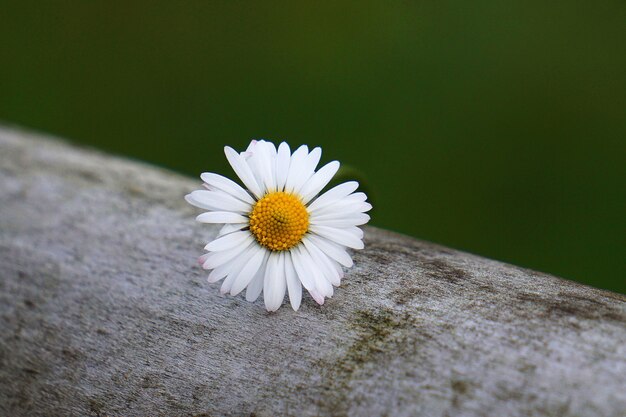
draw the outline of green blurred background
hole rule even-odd
[[[359,171],[375,204],[372,224],[443,244],[616,291],[626,292],[624,202],[626,115],[626,4],[622,1],[427,1],[289,2],[161,2],[150,1],[2,2],[0,11],[0,119],[66,137],[80,143],[151,162],[194,176],[205,170],[231,174],[221,151],[225,143],[242,149],[252,137],[323,146],[324,160],[337,159]]]

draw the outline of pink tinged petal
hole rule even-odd
[[[309,290],[309,292],[312,297],[319,305],[323,305],[324,303],[324,296],[323,296],[316,290]]]
[[[277,153],[277,150],[274,144],[270,141],[266,141],[265,139],[262,139],[257,141],[255,140],[252,142],[256,142],[258,146],[258,147],[254,149],[257,150],[261,148],[272,157],[275,157]]]
[[[247,231],[239,231],[218,238],[207,244],[204,249],[208,251],[221,251],[230,249],[244,243],[245,241],[251,234]]]
[[[274,172],[275,168],[276,150],[273,144],[264,140],[257,141],[253,141],[247,153],[249,155],[246,160],[252,171],[258,184],[260,185],[264,194],[269,191],[272,191],[275,187],[275,176]]]
[[[303,168],[298,175],[295,180],[294,185],[294,191],[299,193],[302,188],[308,180],[312,177],[315,172],[315,169],[321,157],[321,148],[315,147],[309,154],[305,160]]]
[[[224,148],[225,154],[231,166],[237,175],[248,189],[258,198],[261,198],[263,194],[260,186],[257,182],[249,166],[243,158],[232,148],[228,146]]]
[[[338,244],[349,247],[355,249],[363,249],[364,245],[360,238],[351,232],[344,229],[339,229],[325,226],[315,225],[310,226],[310,231],[322,237],[330,240]]]
[[[331,263],[328,257],[315,246],[309,239],[305,239],[303,242],[307,250],[324,276],[331,284],[335,286],[339,286],[340,282],[340,278],[336,270]]]
[[[246,264],[235,279],[230,290],[231,295],[235,296],[245,289],[255,276],[263,262],[264,257],[268,255],[268,251],[260,247],[256,247]]]
[[[293,310],[297,311],[300,307],[302,296],[302,287],[301,282],[297,279],[297,274],[293,265],[293,261],[290,253],[285,253],[285,274],[287,285],[290,303],[293,309]]]
[[[302,188],[299,193],[302,197],[302,201],[306,204],[322,190],[330,181],[334,176],[340,167],[340,163],[337,161],[332,161],[324,166],[311,177]]]
[[[281,305],[283,301],[286,289],[286,280],[284,274],[284,258],[281,263],[281,259],[280,254],[272,253],[269,258],[265,276],[264,279],[264,289],[263,287],[265,306],[268,311],[276,311]]]
[[[198,259],[198,263],[201,265],[205,264],[204,263],[207,259],[209,255],[207,252],[206,254],[201,255]]]
[[[290,149],[286,142],[282,142],[279,146],[277,154],[276,165],[276,184],[278,191],[282,191],[284,189],[288,174],[291,160]]]
[[[294,188],[295,181],[299,174],[303,169],[303,164],[305,160],[308,155],[308,148],[306,145],[302,145],[292,154],[288,174],[286,179],[285,188],[285,192],[293,192]]]
[[[303,239],[309,239],[321,250],[327,255],[331,258],[338,262],[342,265],[349,268],[353,265],[352,259],[346,251],[344,247],[331,241],[315,235],[313,234],[309,234]]]
[[[316,199],[309,205],[308,209],[309,213],[313,213],[318,210],[343,198],[355,191],[358,187],[358,182],[354,181],[350,181],[336,186],[327,191]]]
[[[228,194],[221,191],[215,191],[197,190],[186,196],[186,200],[191,204],[204,209],[216,211],[226,211],[244,213],[249,213],[252,209],[251,204],[242,201]]]
[[[214,189],[218,189],[235,197],[249,204],[254,204],[254,200],[247,191],[246,191],[237,183],[221,175],[209,172],[201,174],[200,178],[208,185]]]
[[[264,278],[267,266],[267,261],[269,258],[269,253],[268,256],[264,257],[263,261],[259,269],[250,283],[246,289],[246,300],[249,302],[254,302],[258,298],[261,293],[263,289],[264,282]]]
[[[215,252],[211,252],[203,265],[203,268],[208,269],[213,269],[230,261],[249,248],[254,242],[254,238],[250,236],[240,245],[228,250]]]

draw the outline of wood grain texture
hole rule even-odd
[[[626,404],[626,298],[620,295],[461,252],[372,227],[366,227],[366,249],[354,253],[355,264],[332,299],[320,308],[306,295],[298,313],[285,304],[277,313],[266,313],[261,300],[251,305],[240,297],[219,296],[218,285],[209,285],[196,261],[205,242],[215,234],[214,228],[194,223],[195,211],[182,200],[200,182],[157,168],[77,148],[52,139],[5,127],[0,129],[0,415],[86,415],[113,416],[198,415],[315,416],[319,415],[392,416],[625,416]]]

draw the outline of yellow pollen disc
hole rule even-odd
[[[274,251],[287,250],[299,243],[308,229],[309,223],[309,217],[305,206],[297,196],[283,192],[272,192],[257,201],[249,217],[250,230],[260,245]]]

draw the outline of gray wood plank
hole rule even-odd
[[[367,226],[365,250],[354,252],[355,264],[331,299],[320,308],[306,295],[298,313],[285,304],[277,313],[266,313],[261,300],[251,305],[241,297],[220,296],[218,285],[210,285],[195,261],[205,243],[217,230],[194,222],[195,211],[182,200],[200,182],[155,167],[68,145],[58,140],[3,126],[0,131],[0,415],[105,415],[114,416],[197,415],[514,416],[624,416],[626,408],[626,297]]]

